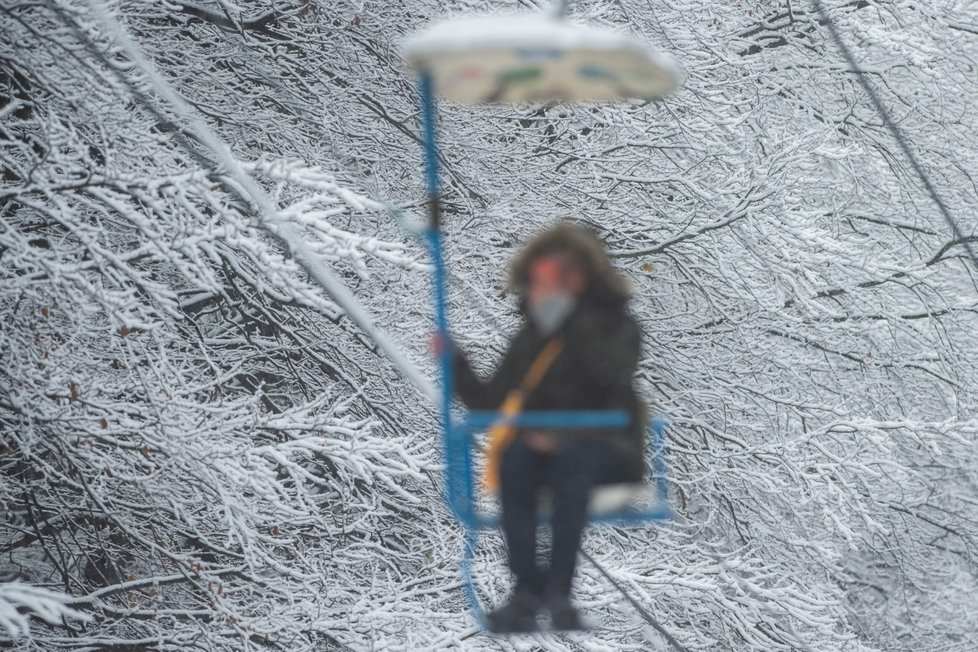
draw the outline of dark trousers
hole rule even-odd
[[[531,448],[518,436],[503,454],[500,467],[500,494],[502,510],[502,525],[508,549],[510,568],[516,579],[516,590],[542,595],[569,596],[576,565],[578,548],[588,519],[587,511],[590,491],[597,485],[629,481],[625,456],[620,448],[597,437],[565,435],[556,450],[544,454]],[[549,568],[541,568],[536,561],[538,498],[542,489],[549,489],[552,499],[552,545]]]

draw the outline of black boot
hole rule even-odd
[[[486,623],[489,631],[495,633],[505,633],[532,632],[538,629],[536,618],[537,613],[541,606],[541,599],[527,590],[515,590],[508,602],[486,615]]]
[[[543,606],[550,616],[551,628],[554,630],[584,630],[588,629],[581,617],[578,611],[572,604],[567,596],[562,594],[550,595],[546,598]]]

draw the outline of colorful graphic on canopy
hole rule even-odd
[[[414,69],[431,74],[438,96],[468,104],[489,103],[529,103],[586,102],[634,98],[655,98],[672,91],[679,86],[679,75],[672,63],[632,37],[607,30],[570,24],[558,18],[544,15],[514,15],[458,19],[441,22],[407,41],[404,48],[405,59]]]

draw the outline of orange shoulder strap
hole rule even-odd
[[[483,478],[483,486],[489,492],[494,493],[498,490],[499,476],[499,467],[502,455],[516,434],[517,428],[511,424],[511,418],[520,413],[527,396],[533,392],[563,348],[563,341],[559,338],[550,339],[533,361],[522,381],[519,388],[511,390],[507,395],[499,408],[500,420],[490,427],[488,431],[489,444],[486,453],[486,466]]]
[[[547,343],[534,360],[521,383],[520,390],[526,395],[532,392],[540,382],[547,371],[561,351],[563,347],[563,343],[561,339],[557,338],[552,338]]]

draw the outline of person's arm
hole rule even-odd
[[[489,409],[484,405],[486,393],[487,383],[477,376],[472,369],[465,355],[457,347],[453,347],[453,367],[455,391],[464,404],[471,409]]]
[[[453,346],[455,392],[469,409],[496,410],[510,390],[517,388],[522,378],[520,372],[521,362],[525,357],[524,336],[522,332],[514,336],[510,346],[492,377],[488,380],[483,380],[473,371],[467,358],[457,346]]]

